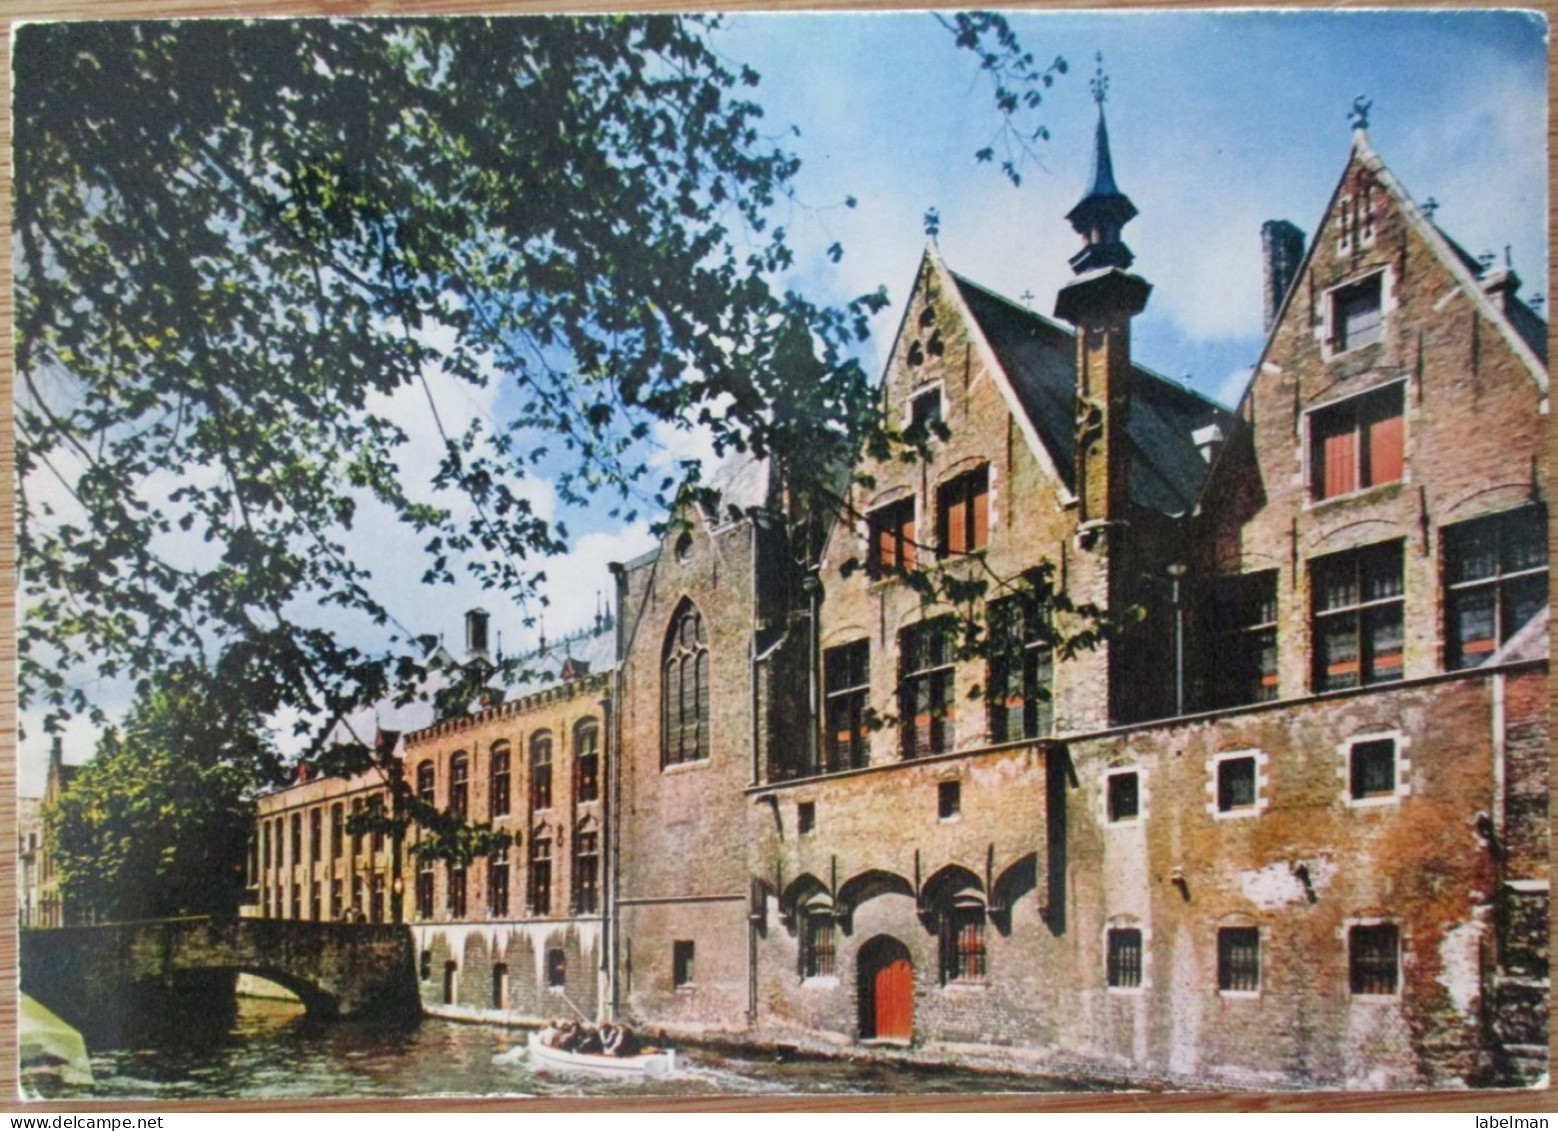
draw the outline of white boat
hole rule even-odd
[[[538,1032],[529,1034],[529,1052],[532,1063],[536,1068],[559,1072],[578,1073],[624,1078],[660,1077],[674,1073],[676,1069],[676,1052],[671,1049],[653,1049],[637,1055],[621,1057],[597,1053],[584,1053],[555,1048],[541,1043]]]

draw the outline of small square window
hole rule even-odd
[[[1139,988],[1142,984],[1142,932],[1135,928],[1111,928],[1107,936],[1107,977],[1109,988]]]
[[[673,945],[673,985],[678,987],[691,985],[693,981],[695,949],[694,942],[690,940],[674,940]]]
[[[960,781],[943,781],[938,784],[938,815],[940,819],[947,820],[959,816],[961,807],[961,796]]]
[[[1350,794],[1353,800],[1394,796],[1397,790],[1396,744],[1393,738],[1354,743],[1350,750],[1349,781]]]
[[[1349,931],[1349,967],[1351,992],[1355,995],[1390,995],[1396,993],[1399,981],[1400,940],[1398,927],[1394,924],[1354,925]]]
[[[1260,941],[1258,928],[1251,927],[1222,928],[1218,932],[1218,989],[1227,992],[1243,992],[1258,991],[1260,987]]]
[[[1338,353],[1380,341],[1383,335],[1384,324],[1382,306],[1382,275],[1377,273],[1366,278],[1339,288],[1331,293],[1331,309],[1332,351]]]
[[[1107,780],[1107,802],[1108,820],[1112,823],[1133,820],[1139,816],[1140,803],[1139,788],[1139,775],[1135,770],[1110,775]]]
[[[1256,804],[1257,770],[1256,758],[1251,755],[1226,758],[1217,763],[1217,810],[1224,813],[1244,809],[1254,808]]]
[[[799,803],[797,807],[797,821],[799,833],[804,834],[812,832],[815,827],[815,817],[816,813],[815,802],[808,801]]]

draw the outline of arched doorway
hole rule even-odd
[[[914,979],[912,962],[907,947],[897,939],[883,935],[871,939],[861,947],[857,963],[858,975],[859,1029],[861,1039],[895,1040],[908,1041],[913,1038],[914,1016]]]

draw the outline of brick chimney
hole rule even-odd
[[[1305,251],[1305,234],[1298,228],[1286,220],[1271,220],[1264,223],[1261,230],[1264,277],[1264,313],[1263,330],[1269,332],[1297,273]]]

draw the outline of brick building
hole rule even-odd
[[[1150,297],[1121,233],[1137,210],[1115,183],[1101,111],[1092,181],[1068,218],[1084,241],[1051,321],[963,279],[926,251],[882,381],[882,412],[930,445],[929,459],[866,464],[815,560],[803,552],[782,482],[760,461],[726,465],[720,515],[688,506],[659,551],[622,569],[611,1006],[621,1016],[674,1029],[804,1045],[904,1044],[947,1057],[995,1051],[1061,1070],[1272,1086],[1392,1087],[1531,1080],[1547,1067],[1547,707],[1546,326],[1517,296],[1518,278],[1467,256],[1414,204],[1370,145],[1360,112],[1347,165],[1311,240],[1285,221],[1265,226],[1268,337],[1249,389],[1231,414],[1132,359],[1129,323]],[[1069,653],[1047,632],[1049,590],[1109,613],[1118,630],[1098,647]],[[989,583],[972,610],[926,600],[904,575],[930,562],[950,578]],[[1093,622],[1062,607],[1052,624],[1066,638]],[[978,654],[959,646],[971,616],[991,640]]]
[[[379,741],[415,796],[439,809],[511,834],[511,847],[494,858],[479,857],[465,866],[420,857],[415,850],[423,832],[413,822],[398,846],[393,834],[350,833],[353,810],[395,805],[389,783],[377,775],[308,778],[259,799],[251,861],[252,911],[267,917],[409,923],[418,953],[421,996],[426,1011],[443,1016],[534,1020],[600,1012],[604,971],[603,917],[605,789],[615,637],[611,617],[601,616],[591,631],[566,638],[523,660],[524,679],[479,702],[440,712],[436,691],[407,705],[377,704],[335,725],[334,741]],[[488,663],[488,615],[478,610],[467,615],[467,665]],[[454,661],[436,653],[430,666],[451,668]]]

